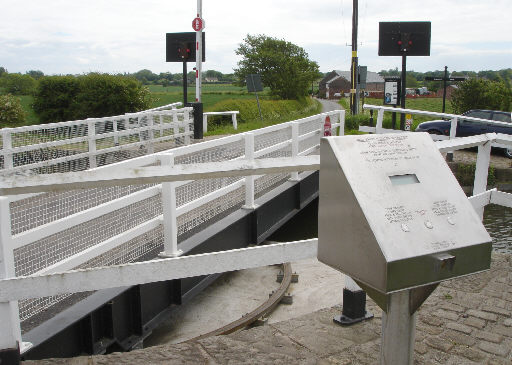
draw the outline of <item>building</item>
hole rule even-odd
[[[349,93],[351,88],[351,80],[350,71],[344,71],[334,70],[328,73],[319,83],[319,97],[330,99],[342,97],[345,93]],[[367,79],[365,91],[370,92],[384,92],[384,79],[377,73],[369,71],[367,73]]]

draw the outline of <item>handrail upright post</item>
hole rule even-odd
[[[96,142],[95,121],[93,120],[89,120],[87,121],[88,129],[88,137],[89,167],[90,169],[95,168],[97,167],[96,154],[97,149]]]
[[[172,114],[173,132],[174,136],[174,140],[175,146],[177,146],[176,139],[176,134],[177,136],[180,132],[179,123],[178,113],[177,109],[173,109]]]
[[[147,119],[148,133],[148,147],[147,145],[148,150],[148,154],[153,154],[154,152],[154,124],[153,115],[149,113],[147,114],[146,115]]]
[[[451,119],[450,130],[450,140],[456,138],[456,131],[458,123],[458,118],[455,117]],[[446,160],[449,162],[453,161],[453,151],[451,151],[447,153]]]
[[[236,113],[232,113],[232,123],[235,130],[237,130],[237,124]]]
[[[473,195],[476,195],[485,192],[487,188],[488,171],[490,163],[491,141],[488,141],[482,145],[478,145],[478,150],[473,191]],[[483,219],[484,207],[475,209],[478,215],[479,215],[480,219]]]
[[[245,177],[245,205],[241,208],[245,209],[254,210],[257,206],[255,203],[255,176],[251,175]],[[252,162],[254,160],[255,150],[255,139],[253,133],[248,133],[244,135],[245,147],[245,158],[248,162]]]
[[[295,122],[294,121],[291,125],[291,153],[292,157],[297,157],[299,152],[299,123]],[[290,175],[290,181],[299,181],[299,173],[297,172],[292,172]]]
[[[0,332],[0,359],[3,364],[3,360],[8,359],[19,358],[20,350],[20,345],[22,345],[18,301],[11,301],[7,302],[0,302],[0,321],[2,328]],[[14,256],[12,244],[11,222],[9,200],[7,197],[3,196],[0,199],[0,279],[3,279],[15,277],[15,273]]]
[[[190,143],[190,110],[187,108],[184,113],[184,120],[185,124],[184,131],[185,135],[184,139],[184,143],[185,145],[189,145]]]
[[[5,151],[4,156],[4,168],[5,170],[12,169],[13,167],[13,155],[11,151],[12,149],[12,138],[11,133],[8,129],[7,131],[2,131],[2,143],[3,141],[2,149]]]
[[[203,131],[204,133],[207,132],[207,120],[208,114],[204,113],[203,114]]]
[[[160,257],[176,257],[181,255],[183,251],[178,249],[177,236],[178,236],[177,225],[176,193],[176,182],[163,182],[161,185],[162,189],[161,194],[163,214],[164,248],[164,251],[159,254]],[[174,165],[174,156],[171,154],[164,154],[159,157],[161,166],[169,166],[171,169]]]
[[[337,135],[339,136],[343,136],[344,135],[345,121],[345,117],[346,113],[345,110],[341,110],[339,113],[339,120],[340,126],[338,127],[338,131]]]
[[[113,119],[112,121],[113,125],[114,138],[114,144],[115,146],[119,146],[119,142],[118,127],[118,123],[117,119]]]
[[[376,126],[376,134],[380,134],[382,133],[383,125],[383,121],[384,109],[380,108],[378,110]]]

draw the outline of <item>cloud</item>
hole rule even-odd
[[[130,0],[88,0],[65,1],[61,0],[27,0],[23,1],[3,0],[0,28],[0,65],[12,72],[40,69],[47,73],[80,73],[92,70],[108,72],[132,72],[146,67],[155,72],[181,72],[181,65],[165,63],[165,33],[191,31],[191,23],[196,14],[196,1]],[[512,9],[511,0],[495,0],[491,4],[477,0],[432,0],[428,2],[415,0],[397,0],[388,5],[376,0],[359,0],[359,52],[361,64],[366,64],[373,70],[401,66],[395,57],[377,57],[378,25],[379,21],[400,21],[423,20],[432,21],[432,56],[411,58],[408,63],[419,71],[440,68],[448,63],[451,69],[497,69],[509,67],[512,63],[510,52],[512,41],[508,16]],[[203,0],[203,16],[206,21],[207,61],[204,67],[231,73],[238,59],[234,52],[247,34],[262,34],[285,39],[305,48],[311,58],[319,63],[321,70],[347,69],[350,57],[352,4],[351,0],[284,0],[277,2],[273,0],[261,0],[257,3],[246,1],[224,0]]]

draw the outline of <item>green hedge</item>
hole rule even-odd
[[[47,123],[83,119],[94,117],[104,117],[139,111],[149,108],[151,97],[148,89],[135,79],[123,76],[117,76],[106,74],[91,73],[83,76],[53,76],[41,78],[35,94],[33,108],[38,115],[41,123]]]

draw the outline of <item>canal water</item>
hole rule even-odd
[[[507,253],[512,253],[512,209],[497,205],[492,204],[485,207],[484,216],[484,224],[487,230],[493,239],[493,248],[495,251]]]

